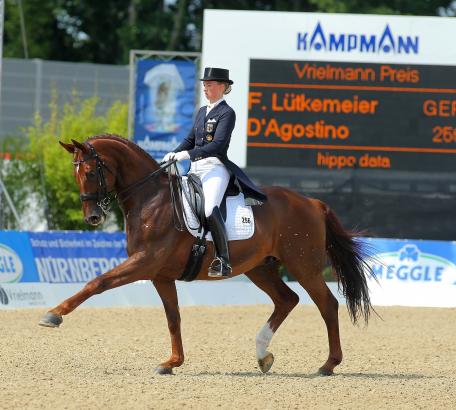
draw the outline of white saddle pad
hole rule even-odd
[[[252,208],[251,206],[246,206],[244,200],[244,195],[241,193],[234,197],[227,197],[226,201],[227,209],[227,216],[225,224],[228,238],[229,241],[236,240],[243,240],[251,238],[254,232],[254,218]],[[183,195],[183,200],[186,224],[188,230],[192,235],[196,237],[198,233],[198,230],[193,228],[198,227],[198,221],[196,217],[193,213],[186,199],[185,195]],[[188,192],[187,178],[183,176],[182,180],[184,189]],[[209,232],[206,237],[206,239],[212,241],[211,233]]]

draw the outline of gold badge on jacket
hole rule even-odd
[[[213,140],[213,136],[209,134],[206,136],[206,140],[209,142],[211,142]]]

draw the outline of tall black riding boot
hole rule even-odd
[[[207,219],[208,225],[211,232],[215,249],[215,258],[209,267],[208,276],[213,277],[225,277],[230,275],[232,270],[230,263],[230,260],[228,246],[227,235],[224,222],[219,207],[214,207],[211,215]]]

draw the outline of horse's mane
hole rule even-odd
[[[136,144],[128,139],[122,137],[114,134],[99,134],[101,135],[96,135],[88,138],[87,141],[88,142],[95,140],[101,139],[106,140],[111,140],[116,141],[122,143],[128,147],[135,151],[139,154],[155,162],[155,160],[144,150]]]

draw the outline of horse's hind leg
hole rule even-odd
[[[270,264],[259,266],[246,273],[247,277],[270,297],[275,305],[273,313],[257,335],[256,340],[256,351],[259,367],[264,374],[271,368],[275,357],[267,351],[269,345],[275,332],[294,307],[299,303],[299,296],[289,288],[282,280],[278,274],[280,263],[277,261]]]
[[[332,375],[334,369],[342,360],[342,352],[339,333],[338,312],[338,302],[327,286],[321,274],[322,266],[307,266],[300,264],[289,264],[292,266],[286,265],[290,271],[307,292],[317,306],[326,325],[327,329],[329,345],[329,355],[327,360],[323,366],[319,369],[319,374],[327,376]]]
[[[324,280],[320,274],[310,280],[299,281],[317,306],[325,322],[327,328],[329,347],[329,353],[328,358],[324,365],[319,370],[319,374],[327,376],[332,375],[335,367],[341,363],[342,359],[342,352],[340,340],[338,316],[338,302],[324,281]]]

